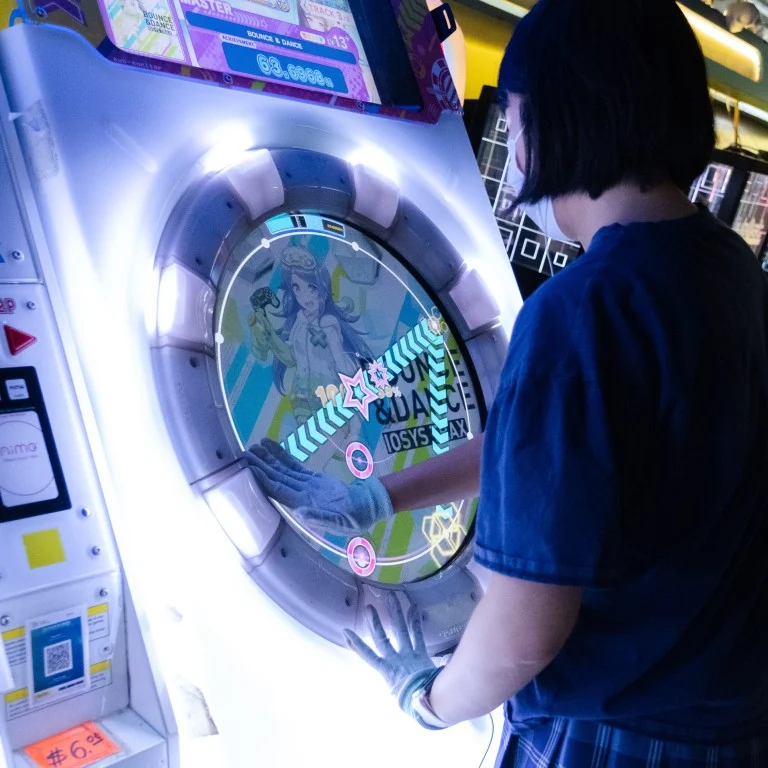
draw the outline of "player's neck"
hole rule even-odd
[[[560,226],[586,249],[600,229],[614,224],[625,225],[634,223],[671,221],[693,215],[697,209],[678,188],[671,183],[664,183],[645,191],[635,184],[620,184],[608,190],[595,201],[585,194],[572,195],[555,200],[555,211]]]

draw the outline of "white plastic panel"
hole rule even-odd
[[[17,748],[108,712],[121,710],[128,705],[128,684],[120,575],[117,571],[81,581],[37,591],[0,603],[0,611],[7,623],[0,631],[9,658],[14,679],[13,691],[0,698],[0,722],[5,722],[12,748]],[[29,647],[28,622],[58,613],[66,609],[84,611],[87,615],[88,636],[86,661],[89,673],[89,686],[70,698],[62,698],[54,703],[31,708],[29,704]]]
[[[0,315],[0,327],[7,324],[34,337],[36,341],[15,356],[11,354],[4,335],[0,330],[0,366],[5,368],[34,367],[39,380],[72,508],[61,512],[9,522],[2,525],[0,536],[0,601],[23,592],[114,569],[118,563],[101,492],[89,461],[90,453],[79,417],[68,371],[60,352],[58,333],[45,289],[40,284],[21,284],[3,286],[2,295],[6,302],[10,299],[15,307],[13,314]],[[58,530],[65,556],[63,561],[44,568],[30,568],[23,541],[25,535],[53,529]]]
[[[2,224],[0,228],[0,283],[9,281],[36,280],[37,276],[31,245],[27,237],[23,218],[20,211],[13,177],[3,142],[0,136],[0,211],[2,211]]]
[[[209,347],[213,347],[213,315],[216,298],[216,294],[212,287],[198,276],[174,261],[163,269],[160,280],[158,302],[158,336],[160,340],[197,344]]]
[[[280,515],[266,498],[254,479],[253,473],[246,467],[206,492],[204,496],[209,506],[229,538],[245,559],[255,564],[264,556],[277,535],[281,520]]]
[[[284,188],[277,169],[269,151],[265,150],[259,150],[249,154],[243,162],[238,163],[225,172],[230,187],[242,202],[249,212],[251,219],[255,220],[266,212],[284,204]]]
[[[389,229],[392,225],[399,206],[400,191],[397,185],[392,181],[382,176],[367,166],[358,164],[353,167],[353,175],[355,191],[353,210],[358,214],[378,224],[385,229]]]
[[[500,313],[499,307],[496,301],[489,291],[480,274],[474,270],[468,270],[460,278],[456,285],[450,289],[449,295],[462,315],[470,333],[497,321]]]

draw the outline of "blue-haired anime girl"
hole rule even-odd
[[[274,383],[278,391],[289,396],[296,421],[302,424],[315,413],[322,403],[317,394],[317,389],[339,384],[339,374],[354,375],[364,358],[373,357],[361,334],[352,326],[359,320],[349,299],[335,303],[332,294],[331,276],[323,262],[328,253],[329,240],[323,237],[293,236],[282,252],[280,261],[281,281],[279,293],[281,308],[275,315],[285,320],[279,330],[273,328],[265,312],[255,307],[251,320],[254,355],[265,361],[271,351],[274,356],[273,371]]]

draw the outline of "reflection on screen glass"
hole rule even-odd
[[[275,217],[250,233],[240,244],[223,277],[217,314],[217,363],[230,419],[243,448],[268,437],[280,442],[293,456],[315,471],[328,473],[347,482],[397,472],[456,447],[481,431],[481,415],[467,362],[447,319],[424,288],[398,259],[363,233],[346,224],[320,216],[300,213]],[[448,505],[404,512],[351,540],[328,531],[307,529],[291,519],[309,543],[334,563],[361,576],[386,583],[412,582],[435,573],[457,554],[471,530],[477,499],[464,499]]]

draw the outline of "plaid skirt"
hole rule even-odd
[[[735,744],[720,746],[692,745],[656,739],[588,721],[556,719],[545,724],[515,733],[506,720],[496,768],[768,768],[768,734]]]

